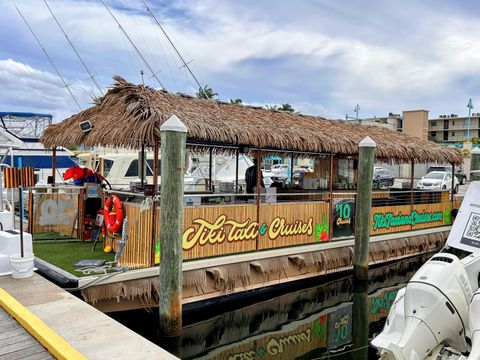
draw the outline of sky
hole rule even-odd
[[[232,1],[228,0],[145,0],[203,86],[211,87],[222,101],[239,98],[245,103],[255,105],[291,104],[298,112],[335,119],[355,116],[354,107],[359,104],[359,118],[378,117],[413,109],[427,109],[432,117],[447,113],[468,114],[467,103],[470,97],[476,110],[480,113],[480,2],[464,0],[391,0],[387,1],[361,0]],[[29,111],[54,114],[54,121],[59,121],[92,105],[92,97],[101,95],[49,12],[43,0],[0,0],[0,102],[0,111]],[[146,12],[140,0],[104,0],[148,63],[146,66],[100,0],[48,0],[49,6],[104,93],[113,84],[112,76],[119,75],[134,83],[142,83],[141,69],[145,85],[160,88],[149,66],[168,91],[194,95],[198,87],[151,16]],[[16,10],[15,5],[19,8],[66,82],[79,105],[75,102]]]

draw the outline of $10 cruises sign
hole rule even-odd
[[[200,218],[193,220],[193,226],[189,227],[184,231],[182,242],[183,250],[188,251],[198,246],[237,242],[254,241],[259,237],[267,236],[269,240],[275,240],[280,237],[300,236],[302,235],[313,236],[314,230],[313,218],[311,217],[306,220],[296,220],[293,222],[288,222],[284,217],[275,217],[269,224],[265,223],[259,224],[258,222],[247,219],[241,223],[232,219],[228,219],[226,215],[222,214],[216,218],[213,222]]]

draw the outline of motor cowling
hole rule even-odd
[[[378,338],[382,339],[380,349],[384,349],[385,358],[401,360],[419,360],[424,358],[441,343],[448,345],[462,352],[467,351],[467,346],[465,338],[465,331],[468,327],[468,320],[469,302],[472,292],[466,272],[461,262],[455,255],[444,253],[434,255],[426,264],[421,267],[406,286],[403,300],[403,321],[404,328],[401,336],[391,337],[391,342],[387,345],[389,337],[382,333]],[[376,346],[376,339],[371,343]],[[389,318],[395,319],[389,313]]]

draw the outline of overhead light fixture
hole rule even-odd
[[[80,129],[85,133],[87,133],[91,131],[93,127],[90,121],[88,120],[86,120],[79,123],[79,125]]]

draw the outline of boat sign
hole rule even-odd
[[[458,213],[447,240],[447,245],[452,247],[461,249],[478,254],[480,254],[480,181],[476,181],[470,183]]]

